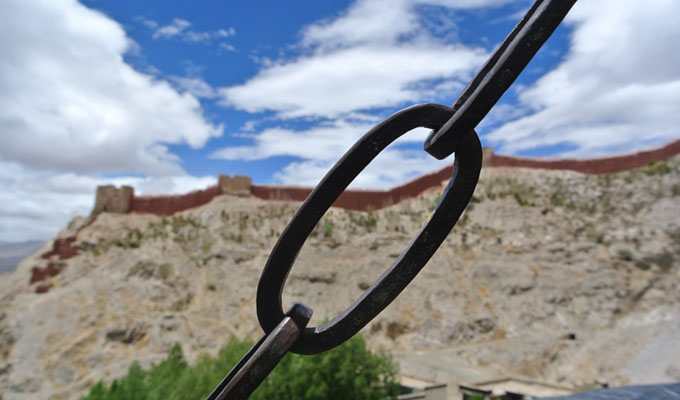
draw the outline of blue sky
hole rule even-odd
[[[102,0],[6,0],[0,3],[0,191],[0,241],[17,241],[50,238],[75,215],[87,215],[93,204],[95,187],[102,184],[130,184],[141,194],[180,193],[213,185],[219,173],[250,175],[254,182],[313,186],[342,154],[371,126],[403,107],[427,101],[449,105],[532,2],[493,0],[374,0],[295,2],[213,2]],[[677,50],[680,30],[673,16],[680,12],[680,2],[669,0],[638,2],[614,0],[580,1],[510,90],[478,128],[484,145],[493,146],[498,153],[531,156],[587,157],[634,151],[668,142],[679,136],[680,62]],[[406,135],[380,155],[355,182],[355,187],[387,188],[445,165],[421,151],[426,132],[423,128]]]

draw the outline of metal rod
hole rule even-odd
[[[205,400],[245,400],[251,395],[270,373],[288,351],[304,330],[312,314],[312,310],[303,304],[296,303],[272,332],[263,336],[233,368]]]

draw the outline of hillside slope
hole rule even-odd
[[[575,386],[599,380],[615,384],[680,380],[680,340],[676,334],[680,325],[680,158],[637,170],[606,176],[589,176],[573,172],[494,168],[484,169],[473,203],[434,257],[402,295],[362,331],[371,346],[387,346],[396,352],[403,373],[441,382],[456,383],[515,374]],[[45,267],[49,261],[39,258],[49,247],[23,261],[15,271],[0,276],[0,391],[5,399],[66,399],[81,396],[93,382],[121,377],[134,359],[144,366],[160,361],[177,341],[191,360],[202,353],[214,353],[232,336],[260,336],[254,305],[258,278],[272,246],[299,204],[222,195],[205,206],[170,217],[136,214],[102,214],[87,227],[83,218],[74,220],[59,236],[77,235],[78,254],[66,260],[50,260],[60,274],[30,285],[33,266]],[[314,308],[313,324],[337,314],[361,294],[403,250],[436,203],[441,190],[436,190],[376,213],[330,209],[302,250],[284,291],[284,306],[298,300]],[[36,293],[37,285],[49,283],[49,291]]]

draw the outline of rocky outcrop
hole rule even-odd
[[[60,260],[64,260],[72,257],[77,254],[77,248],[73,244],[76,240],[75,236],[64,238],[56,238],[53,242],[52,249],[45,253],[40,256],[44,259],[49,259],[55,256]]]
[[[680,326],[680,264],[680,160],[676,159],[616,175],[592,176],[573,172],[493,168],[485,169],[471,204],[435,256],[394,303],[362,331],[370,346],[389,346],[405,374],[452,384],[465,383],[465,379],[520,375],[575,387],[602,380],[614,385],[680,379],[678,330]],[[66,259],[40,257],[54,242],[0,278],[0,386],[4,399],[77,399],[94,382],[122,376],[135,359],[144,367],[163,359],[174,343],[180,343],[191,362],[203,353],[215,354],[231,335],[255,338],[260,335],[255,309],[255,294],[261,270],[273,245],[300,203],[219,195],[203,206],[170,216],[102,212],[93,222],[77,221],[58,236],[79,251]],[[300,253],[283,292],[284,307],[300,300],[315,310],[312,325],[336,316],[358,297],[399,255],[437,204],[440,188],[382,210],[363,212],[332,208],[317,226]],[[36,285],[49,285],[49,290],[37,294]]]

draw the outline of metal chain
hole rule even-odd
[[[296,303],[286,314],[279,324],[268,334],[262,337],[232,369],[207,398],[207,400],[247,399],[250,395],[268,375],[294,343],[305,328],[312,314],[312,310],[306,306]]]
[[[266,377],[288,351],[303,354],[314,354],[329,350],[349,339],[367,324],[399,295],[431,258],[455,224],[469,202],[477,183],[482,163],[481,143],[474,129],[488,113],[566,16],[577,0],[537,0],[469,84],[451,107],[433,104],[416,105],[397,112],[366,133],[330,170],[300,207],[276,243],[264,268],[257,290],[257,316],[265,334],[209,395],[207,400],[246,399]],[[425,151],[440,160],[455,152],[453,175],[432,215],[409,245],[389,268],[352,304],[338,316],[318,327],[306,327],[312,313],[311,308],[297,303],[287,313],[283,313],[281,297],[285,282],[299,251],[319,220],[356,176],[386,147],[400,136],[418,126],[433,129],[424,144]]]
[[[321,326],[306,329],[290,351],[302,354],[313,354],[329,350],[350,338],[387,306],[411,281],[431,257],[446,237],[464,210],[474,191],[481,168],[482,152],[478,137],[474,132],[468,132],[463,138],[455,159],[454,176],[442,196],[433,214],[407,248],[364,294],[338,316]],[[326,175],[298,210],[276,243],[264,268],[257,291],[257,310],[260,323],[265,332],[270,332],[283,316],[281,298],[284,282],[301,247],[321,217],[349,184],[384,148],[400,136],[416,127],[439,128],[454,114],[452,108],[434,104],[426,104],[413,106],[398,112],[375,127],[360,139]]]

